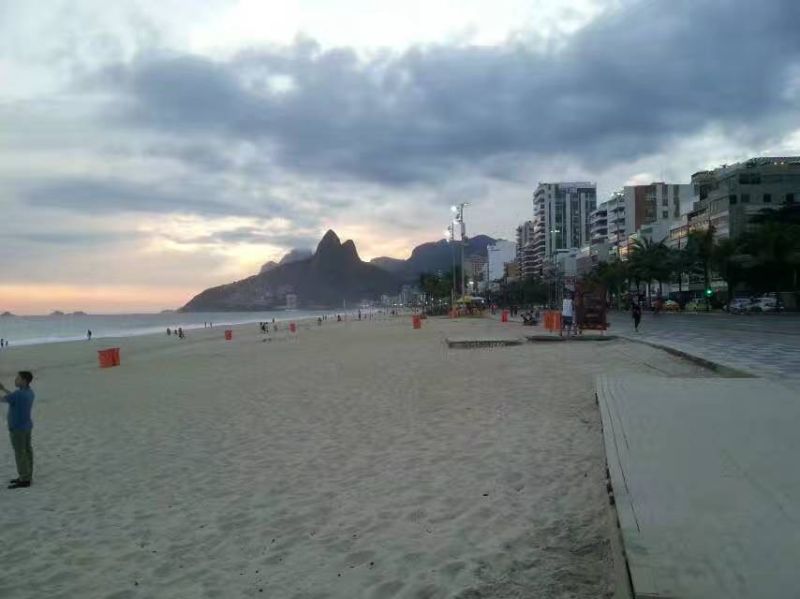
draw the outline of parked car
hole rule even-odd
[[[687,311],[702,311],[706,309],[706,304],[705,300],[692,300],[687,303],[684,308]]]
[[[775,296],[765,295],[754,300],[750,307],[751,311],[756,312],[780,312],[783,310],[783,306],[779,302]]]
[[[732,314],[742,314],[751,311],[752,304],[752,300],[749,298],[745,298],[739,297],[732,300],[728,306],[728,311]]]
[[[680,307],[679,303],[673,300],[666,300],[663,305],[663,310],[668,312],[672,312],[679,311]]]

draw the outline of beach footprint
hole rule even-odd
[[[370,595],[370,599],[389,599],[396,596],[399,591],[405,586],[404,582],[397,580],[384,582],[377,586]]]
[[[372,562],[375,555],[373,551],[366,550],[362,551],[358,551],[345,556],[344,565],[348,567],[353,568],[363,564]]]

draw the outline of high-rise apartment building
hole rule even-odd
[[[753,158],[745,162],[720,167],[711,171],[701,171],[691,176],[696,195],[696,202],[688,218],[688,230],[705,229],[710,225],[714,226],[717,237],[736,237],[745,232],[752,217],[760,211],[800,202],[800,157],[775,157]]]
[[[499,280],[504,278],[505,274],[504,264],[515,260],[516,255],[516,243],[505,240],[496,240],[494,243],[487,246],[488,267],[488,279],[490,282]]]
[[[528,220],[517,227],[516,234],[516,261],[518,265],[519,274],[523,279],[533,275],[533,254],[532,249],[534,226],[533,221]]]
[[[692,186],[687,184],[672,184],[658,182],[647,185],[625,186],[623,190],[613,193],[610,199],[602,204],[591,214],[591,235],[592,243],[608,242],[611,253],[618,255],[628,242],[628,238],[646,225],[663,232],[663,236],[668,235],[671,227],[679,223],[681,216],[690,211],[694,197]]]
[[[531,245],[531,267],[533,276],[541,276],[545,262],[551,260],[558,251],[582,247],[589,244],[591,236],[590,216],[596,207],[596,184],[587,182],[561,182],[557,183],[539,183],[533,197],[534,218],[533,223],[533,241]]]

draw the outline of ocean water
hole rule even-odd
[[[186,330],[204,328],[204,322],[211,322],[215,328],[227,325],[253,323],[265,321],[287,321],[311,317],[315,318],[324,314],[333,315],[346,313],[342,310],[313,311],[297,310],[249,312],[187,313],[95,315],[15,316],[0,316],[0,337],[10,342],[11,346],[29,345],[80,340],[86,339],[87,330],[91,330],[94,338],[134,336],[165,332],[167,327],[174,329],[179,326]],[[347,313],[353,314],[357,312],[349,309]]]

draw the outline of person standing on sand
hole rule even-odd
[[[19,371],[15,379],[16,391],[10,392],[0,382],[0,401],[8,403],[8,425],[11,443],[15,456],[18,478],[11,480],[8,488],[12,489],[30,487],[32,483],[33,467],[33,452],[31,442],[32,429],[33,425],[31,417],[32,404],[35,398],[34,391],[29,387],[34,377],[30,371]]]
[[[641,320],[642,314],[641,308],[638,303],[634,303],[632,307],[632,315],[634,322],[635,327],[635,331],[638,332],[638,328]]]
[[[87,340],[89,340],[89,342],[92,338],[92,332],[91,330],[87,330]]]

